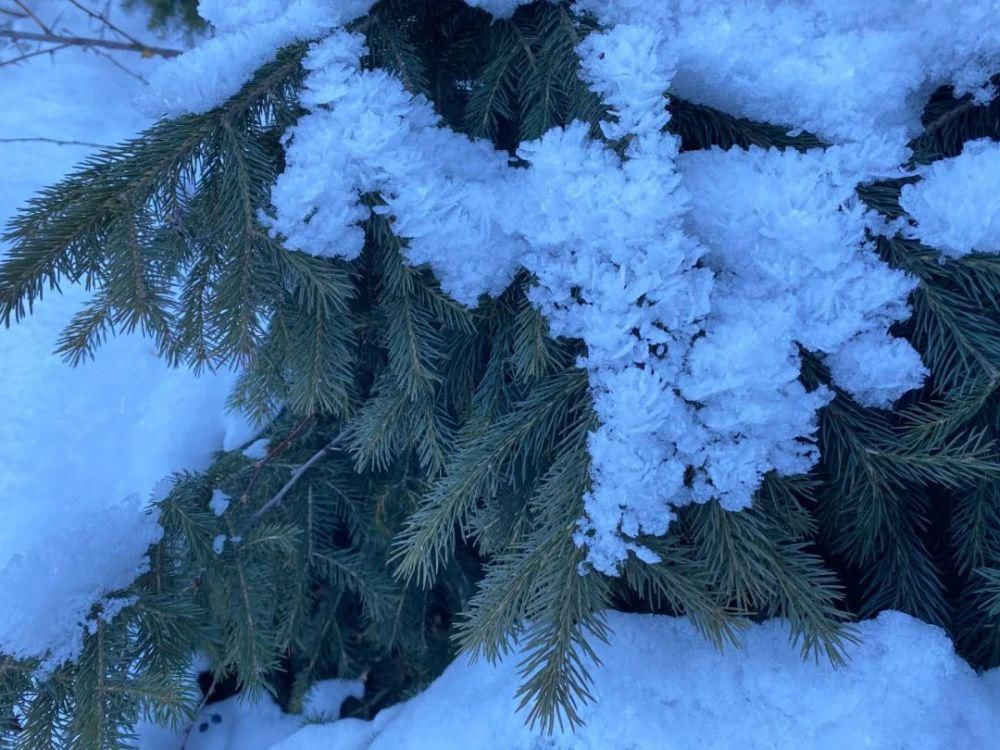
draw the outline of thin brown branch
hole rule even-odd
[[[14,0],[15,4],[29,17],[46,33],[50,34],[54,31],[47,25],[21,0]]]
[[[64,49],[69,45],[56,45],[58,46],[35,50],[31,52],[25,53],[15,58],[8,60],[0,61],[0,67],[16,64],[16,63],[41,55],[54,53],[59,50]]]
[[[114,57],[112,54],[104,50],[94,48],[90,48],[91,52],[105,59],[110,63],[128,75],[135,78],[144,84],[148,85],[148,80],[141,75],[131,70]]]
[[[71,46],[111,49],[135,52],[147,57],[152,56],[160,56],[166,58],[172,58],[181,55],[183,50],[155,46],[132,42],[120,42],[112,40],[56,34],[24,32],[5,29],[0,29],[0,38],[5,38],[17,41],[34,41]]]
[[[110,145],[84,141],[56,139],[45,137],[0,137],[0,143],[46,143],[58,145],[83,146],[98,148],[110,148]]]
[[[294,486],[310,468],[332,451],[339,447],[346,437],[344,433],[340,433],[316,453],[307,461],[295,470],[292,476],[279,492],[253,514],[250,520],[251,525],[256,522],[273,507],[281,503]]]
[[[144,46],[142,41],[131,35],[116,25],[104,14],[93,10],[85,6],[77,0],[69,0],[70,3],[91,18],[132,43],[139,46]]]
[[[304,418],[296,424],[288,434],[276,445],[270,448],[264,458],[256,462],[254,466],[254,472],[249,482],[240,499],[240,504],[246,504],[254,487],[266,465],[274,458],[282,453],[291,443],[298,434],[311,422],[316,418],[312,415]]]
[[[15,18],[22,19],[27,17],[25,14],[8,8],[0,8],[0,14],[1,14]]]

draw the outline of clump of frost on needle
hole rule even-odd
[[[934,162],[925,169],[919,182],[903,186],[899,204],[916,222],[907,233],[950,257],[961,257],[973,252],[986,253],[1000,253],[1000,143],[987,139],[966,142],[959,156]]]
[[[214,27],[215,35],[184,54],[161,65],[151,77],[151,91],[141,98],[144,109],[154,115],[170,116],[210,110],[237,93],[259,67],[273,60],[279,48],[296,42],[322,36],[364,14],[374,5],[375,0],[277,0],[199,0],[198,13]]]
[[[274,186],[272,230],[294,249],[355,259],[363,246],[362,224],[372,210],[387,215],[411,265],[430,265],[448,293],[468,306],[500,292],[523,266],[538,281],[529,294],[556,335],[582,339],[599,427],[590,435],[591,483],[576,536],[593,568],[612,574],[630,552],[652,561],[635,537],[664,534],[678,505],[715,499],[729,510],[746,508],[766,473],[799,474],[815,465],[817,413],[833,396],[825,387],[809,391],[800,382],[800,350],[811,351],[828,365],[836,384],[867,406],[885,407],[922,382],[927,373],[913,347],[887,332],[910,314],[907,299],[917,282],[879,260],[865,232],[878,223],[854,193],[858,183],[900,174],[925,96],[943,82],[984,97],[987,72],[1000,63],[1000,34],[980,31],[987,4],[926,3],[922,13],[901,13],[896,1],[877,8],[853,0],[833,6],[813,0],[733,6],[687,0],[602,2],[578,0],[575,10],[592,12],[605,27],[580,43],[581,74],[610,109],[601,140],[592,140],[587,124],[572,123],[519,146],[520,168],[511,167],[507,154],[444,127],[428,101],[409,92],[387,72],[361,70],[362,38],[338,30],[309,52],[303,103],[309,112],[286,134],[287,168]],[[715,150],[679,154],[677,138],[666,133],[665,91],[736,114],[811,130],[833,146],[809,151]],[[518,2],[469,3],[506,17]],[[375,193],[382,201],[372,209],[361,198]]]
[[[363,222],[370,214],[361,197],[377,191],[384,203],[374,210],[391,216],[395,232],[408,240],[405,255],[412,265],[431,264],[445,291],[461,302],[474,306],[482,293],[498,294],[513,280],[524,243],[504,232],[499,225],[514,176],[505,153],[495,151],[487,141],[474,141],[439,125],[439,118],[426,98],[410,95],[398,80],[383,70],[361,71],[359,62],[365,50],[363,37],[339,30],[311,50],[304,63],[308,71],[301,103],[310,110],[287,134],[286,170],[279,177],[271,195],[278,212],[272,227],[291,249],[352,259],[360,254],[364,240]]]
[[[680,97],[717,108],[734,115],[808,130],[832,144],[887,139],[899,150],[921,130],[920,115],[930,93],[939,86],[951,83],[959,94],[970,92],[983,102],[994,95],[988,83],[1000,60],[1000,26],[996,25],[997,3],[962,0],[773,0],[750,3],[728,3],[711,0],[575,0],[575,9],[592,13],[605,26],[637,22],[657,29],[668,38],[678,66],[669,91]]]

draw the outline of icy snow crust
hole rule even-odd
[[[899,175],[929,92],[946,82],[985,101],[994,93],[985,84],[1000,67],[1000,0],[761,0],[727,3],[698,0],[576,0],[575,11],[594,14],[605,29],[580,44],[582,74],[613,113],[603,127],[608,142],[629,140],[623,160],[579,123],[551,131],[518,151],[528,169],[513,169],[506,154],[443,127],[428,100],[413,96],[387,72],[360,70],[364,42],[341,27],[371,6],[370,1],[262,0],[241,4],[203,0],[202,9],[220,32],[212,42],[162,69],[167,111],[196,110],[219,103],[282,44],[294,39],[328,37],[309,52],[303,104],[310,112],[286,134],[287,168],[274,185],[272,230],[292,248],[351,259],[361,251],[364,193],[379,193],[412,265],[430,264],[447,292],[467,305],[500,292],[523,266],[539,280],[530,294],[556,335],[582,338],[599,427],[590,437],[591,486],[576,537],[594,568],[613,574],[630,551],[649,561],[655,557],[631,541],[639,534],[663,534],[679,505],[716,498],[730,511],[747,507],[765,472],[806,472],[816,462],[817,411],[832,398],[825,388],[808,393],[799,381],[801,345],[826,362],[837,385],[868,406],[887,407],[927,376],[917,352],[887,329],[910,315],[906,300],[916,281],[882,264],[864,238],[878,223],[854,195],[858,183]],[[812,131],[832,146],[811,151],[716,150],[679,155],[675,137],[663,134],[665,91],[742,116]],[[937,209],[922,211],[927,239],[984,244],[996,227],[940,230],[961,216],[934,217],[947,202],[918,187],[908,192],[916,211],[929,200]],[[510,17],[520,0],[468,0],[499,18]],[[986,179],[963,168],[965,181]]]
[[[750,626],[742,648],[716,651],[686,619],[609,612],[610,643],[594,645],[603,666],[592,668],[594,700],[579,708],[585,725],[575,733],[557,732],[551,739],[525,726],[526,713],[516,711],[520,653],[512,653],[496,666],[459,657],[426,691],[407,702],[382,711],[370,722],[347,718],[332,724],[304,727],[272,750],[462,750],[496,748],[506,750],[692,750],[856,750],[862,748],[913,750],[992,750],[1000,733],[1000,673],[996,669],[980,678],[956,655],[943,631],[897,612],[887,612],[858,626],[861,644],[850,649],[851,662],[843,668],[802,660],[799,649],[789,644],[787,624],[776,620]]]

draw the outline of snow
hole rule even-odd
[[[372,0],[202,0],[201,9],[216,35],[173,62],[119,54],[116,59],[154,81],[150,89],[105,59],[75,48],[0,71],[11,106],[0,115],[0,137],[37,136],[113,144],[150,123],[130,103],[137,97],[154,114],[205,111],[223,102],[284,44],[325,37],[308,54],[303,118],[286,134],[287,168],[274,186],[272,228],[292,248],[353,259],[361,250],[362,195],[378,191],[411,265],[430,264],[450,295],[469,306],[502,290],[522,266],[538,280],[530,295],[557,335],[582,337],[599,426],[589,439],[592,484],[576,536],[593,568],[612,574],[628,553],[656,559],[631,539],[667,531],[677,505],[715,498],[732,511],[747,506],[764,472],[803,473],[816,462],[816,415],[832,394],[800,385],[799,345],[827,362],[836,384],[870,407],[887,407],[927,376],[917,353],[888,329],[910,315],[906,300],[916,281],[879,261],[864,235],[875,219],[853,195],[857,183],[899,174],[926,95],[943,83],[987,100],[986,78],[1000,68],[1000,3],[995,0],[759,1],[721,4],[690,0],[576,0],[608,27],[580,44],[582,74],[613,110],[603,135],[626,144],[624,160],[577,123],[553,130],[518,151],[528,168],[512,169],[507,155],[442,127],[431,105],[383,71],[360,69],[363,41],[340,27],[371,8]],[[519,653],[492,665],[460,657],[426,692],[365,722],[351,719],[302,727],[303,717],[285,715],[271,702],[228,701],[206,707],[186,743],[190,750],[449,747],[560,748],[991,748],[1000,734],[1000,671],[977,676],[955,654],[943,631],[892,611],[859,625],[848,668],[804,662],[780,620],[749,626],[742,650],[716,653],[686,619],[611,613],[611,642],[598,645],[593,702],[581,707],[585,728],[547,739],[527,728],[516,700]],[[164,474],[204,466],[214,450],[236,450],[255,436],[243,419],[223,415],[232,373],[198,377],[166,367],[138,335],[112,339],[93,362],[73,371],[50,353],[58,331],[86,296],[74,287],[46,298],[34,315],[0,336],[5,427],[0,451],[0,652],[46,657],[48,666],[75,656],[92,605],[109,618],[129,601],[113,595],[142,570],[144,552],[160,533],[145,503],[167,491]],[[901,196],[914,236],[950,256],[1000,251],[1000,143],[968,143],[961,156],[929,165]],[[739,115],[810,130],[835,146],[805,153],[759,149],[678,153],[677,139],[663,133],[665,91]],[[56,181],[89,147],[0,143],[6,169],[0,184],[0,215],[8,216],[34,189]],[[345,696],[361,694],[361,683],[321,682],[306,701],[305,718],[335,717]],[[58,0],[37,0],[32,9],[78,31],[88,27]],[[143,726],[143,748],[175,750],[185,741],[179,733]],[[510,17],[518,0],[468,0],[499,18]],[[209,507],[222,516],[231,499],[216,489]],[[242,452],[263,461],[269,443],[258,439]],[[219,534],[212,546],[219,555],[241,539]],[[141,17],[118,19],[138,35],[146,34]]]
[[[214,488],[209,502],[209,506],[215,516],[222,516],[230,506],[231,498],[219,489]]]
[[[370,722],[348,719],[286,731],[300,719],[280,714],[269,702],[246,707],[232,701],[208,707],[205,714],[219,713],[226,718],[203,733],[193,732],[189,750],[406,750],[488,748],[511,750],[688,750],[695,747],[716,750],[834,750],[868,748],[879,750],[992,750],[1000,729],[1000,669],[978,676],[958,657],[942,630],[893,611],[858,625],[861,644],[849,647],[850,664],[838,669],[825,662],[803,661],[782,620],[750,625],[741,648],[716,651],[686,618],[612,613],[607,614],[612,631],[609,643],[595,645],[603,666],[591,667],[594,700],[579,709],[585,725],[574,734],[567,731],[549,737],[525,727],[525,711],[517,711],[518,663],[522,655],[513,652],[495,666],[461,657],[426,689],[409,701],[383,710]],[[149,743],[144,735],[143,750],[175,750],[179,745]],[[231,738],[227,745],[219,728],[228,726]]]
[[[921,385],[928,372],[921,362],[919,355],[904,339],[892,337],[881,331],[871,331],[857,336],[848,341],[837,351],[825,359],[835,382],[849,393],[861,404],[872,407],[888,407],[902,394]]]
[[[465,0],[466,4],[475,7],[480,8],[494,16],[495,18],[506,19],[512,17],[517,8],[523,5],[528,4],[534,0]]]
[[[888,152],[901,149],[909,138],[920,132],[920,113],[931,91],[951,82],[959,92],[973,91],[981,101],[991,96],[987,81],[1000,67],[1000,30],[995,22],[1000,12],[998,0],[837,0],[767,0],[721,3],[710,0],[576,0],[575,8],[592,12],[604,25],[645,24],[662,31],[679,63],[670,89],[675,95],[743,117],[806,129],[832,143],[883,140]]]
[[[431,105],[422,97],[414,97],[385,70],[361,71],[359,67],[364,48],[362,36],[339,31],[311,49],[304,63],[308,73],[301,101],[310,111],[287,134],[286,168],[271,191],[277,211],[272,230],[283,237],[288,248],[355,259],[361,251],[365,235],[359,224],[371,213],[361,202],[362,194],[379,191],[386,205],[379,209],[395,217],[395,230],[410,239],[406,254],[412,264],[431,263],[444,289],[454,298],[473,306],[482,293],[499,294],[513,279],[522,245],[505,235],[499,224],[507,194],[499,186],[512,179],[505,154],[441,127]]]
[[[342,703],[349,697],[362,698],[364,690],[363,682],[356,680],[331,679],[318,682],[310,688],[303,700],[303,711],[301,715],[284,714],[271,699],[266,697],[255,703],[246,702],[238,696],[206,706],[195,719],[189,734],[186,727],[180,730],[172,730],[152,724],[143,724],[136,728],[141,750],[228,750],[268,750],[299,730],[305,722],[328,722],[339,717]]]
[[[838,129],[867,99],[820,110],[825,122],[785,102],[789,89],[774,95],[787,109],[749,112],[739,107],[743,81],[716,75],[718,95],[736,112],[815,129],[841,145],[809,151],[715,149],[678,155],[677,139],[661,132],[668,119],[662,93],[706,66],[722,65],[731,48],[704,41],[700,58],[674,39],[671,23],[689,31],[718,20],[710,6],[668,3],[644,16],[645,5],[625,1],[600,7],[610,29],[589,35],[580,45],[581,75],[609,106],[614,118],[600,124],[607,140],[627,142],[624,160],[577,122],[520,145],[517,155],[528,168],[512,168],[505,153],[442,127],[431,105],[384,71],[361,70],[363,39],[340,29],[313,47],[306,58],[307,77],[301,103],[310,111],[286,134],[287,168],[274,185],[272,229],[291,249],[355,259],[363,246],[362,224],[372,209],[389,217],[411,265],[430,264],[446,292],[469,307],[505,288],[521,266],[538,281],[529,294],[555,335],[579,338],[587,343],[586,367],[600,425],[590,437],[591,486],[575,539],[588,549],[588,565],[611,575],[630,552],[656,559],[631,539],[666,533],[677,506],[716,498],[729,510],[746,508],[765,473],[800,474],[816,464],[817,413],[833,396],[826,388],[808,392],[799,381],[800,345],[827,360],[839,385],[869,407],[888,407],[928,375],[910,344],[888,335],[889,327],[910,317],[907,299],[917,281],[881,262],[865,236],[878,219],[856,198],[855,186],[881,176],[901,175],[910,113],[899,100],[886,123],[867,122],[865,133]],[[753,7],[781,23],[800,23],[799,35],[823,49],[843,47],[850,34],[880,38],[885,30],[860,8],[830,14],[808,3],[786,17],[784,3]],[[952,61],[948,80],[971,80],[972,63],[960,56]],[[361,196],[378,192],[384,203],[369,210]],[[856,87],[842,79],[845,96]]]
[[[0,400],[4,430],[0,434],[0,644],[0,652],[22,657],[48,655],[46,667],[73,657],[81,646],[82,625],[91,607],[109,593],[127,586],[141,570],[146,547],[160,536],[155,516],[144,511],[160,478],[176,470],[202,468],[215,450],[238,447],[252,435],[244,419],[223,412],[233,376],[225,372],[197,377],[186,371],[170,369],[156,357],[152,343],[136,335],[111,339],[93,360],[74,370],[53,353],[60,330],[89,296],[79,287],[64,287],[63,294],[49,294],[30,317],[0,333]],[[0,138],[42,137],[112,144],[150,124],[131,103],[145,85],[113,62],[145,77],[160,61],[123,52],[110,60],[75,47],[0,68],[0,83],[9,106],[0,110]],[[0,218],[6,220],[34,191],[58,180],[93,148],[37,142],[0,142],[4,170],[0,179]],[[61,0],[44,0],[31,4],[37,15],[63,29],[97,33],[82,15]],[[135,36],[150,39],[143,17],[113,12],[113,18]],[[17,28],[31,30],[30,21],[17,21]]]
[[[270,441],[264,437],[256,440],[242,450],[242,455],[247,458],[258,461],[263,460],[267,456],[269,451]]]
[[[519,147],[530,169],[512,169],[504,153],[442,127],[432,105],[383,71],[360,70],[363,39],[336,28],[370,7],[362,0],[331,7],[316,0],[257,0],[243,5],[207,0],[201,7],[220,35],[162,70],[156,87],[172,113],[217,105],[284,43],[331,34],[309,51],[303,105],[310,111],[286,134],[287,168],[274,185],[272,231],[292,249],[355,259],[363,245],[364,195],[377,192],[412,265],[430,264],[446,292],[467,306],[503,290],[522,266],[539,281],[530,294],[556,335],[583,338],[599,427],[590,437],[591,486],[576,537],[596,569],[613,574],[630,551],[654,559],[629,538],[666,532],[679,504],[717,499],[731,511],[747,507],[764,474],[806,472],[816,463],[816,414],[832,397],[824,388],[808,393],[799,382],[799,345],[822,356],[837,384],[866,406],[887,408],[928,375],[915,351],[887,330],[910,315],[906,300],[916,282],[882,263],[865,241],[865,231],[879,222],[853,195],[857,184],[903,174],[907,140],[920,131],[920,111],[930,92],[946,83],[985,102],[993,93],[987,80],[1000,66],[999,0],[891,0],[887,2],[795,0],[721,4],[702,0],[576,0],[575,10],[594,14],[606,28],[580,44],[581,74],[603,98],[614,117],[601,125],[608,140],[631,138],[624,162],[575,123]],[[921,184],[904,189],[921,237],[952,255],[997,243],[1000,211],[950,199],[955,179],[976,196],[988,196],[1000,162],[998,147],[972,145],[963,157],[930,168]],[[676,140],[659,133],[666,120],[662,96],[665,91],[742,116],[811,131],[836,146],[808,153],[716,150],[678,156]],[[498,18],[510,18],[519,0],[469,0]]]
[[[965,143],[959,156],[934,162],[924,169],[920,182],[904,185],[899,204],[917,224],[908,233],[924,244],[936,248],[949,257],[960,257],[972,252],[989,253],[1000,252],[1000,185],[1000,143],[985,138]]]
[[[217,35],[162,66],[151,76],[152,89],[143,100],[144,109],[153,115],[172,116],[193,112],[203,112],[221,104],[239,90],[257,68],[272,60],[280,48],[305,39],[317,38],[367,12],[375,0],[252,0],[234,3],[227,0],[200,0],[199,13],[215,27]]]
[[[856,161],[857,149],[852,146],[819,150],[712,149],[681,154],[677,163],[692,197],[688,229],[712,248],[705,261],[718,273],[708,336],[696,344],[680,390],[690,399],[707,405],[698,415],[704,420],[723,417],[729,429],[744,434],[780,434],[789,438],[812,431],[782,427],[783,414],[811,411],[808,402],[823,398],[804,396],[797,380],[799,366],[795,344],[828,356],[835,382],[867,406],[888,407],[906,391],[920,386],[927,373],[914,349],[905,341],[887,336],[887,328],[911,315],[905,300],[918,282],[882,262],[864,236],[871,215],[855,196],[856,173],[843,167]],[[789,396],[785,407],[779,406],[775,393]],[[769,404],[768,414],[754,414],[760,404]],[[737,336],[732,329],[745,328]]]
[[[214,537],[212,545],[213,552],[217,555],[221,555],[224,550],[225,543],[227,540],[227,535],[223,534],[219,534]]]

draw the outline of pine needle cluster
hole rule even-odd
[[[389,223],[375,212],[367,222],[365,251],[353,262],[289,252],[259,223],[283,159],[280,136],[296,119],[306,43],[284,49],[227,102],[212,111],[161,122],[134,140],[95,155],[70,176],[36,196],[7,228],[12,251],[0,265],[0,321],[14,326],[42,295],[70,283],[86,284],[94,294],[60,339],[59,351],[71,364],[83,361],[113,334],[141,329],[171,363],[196,369],[238,366],[243,374],[231,402],[269,423],[270,450],[263,460],[222,453],[207,472],[178,476],[170,495],[156,505],[165,537],[149,551],[149,571],[122,593],[131,603],[113,617],[94,611],[80,660],[42,676],[32,661],[0,662],[0,748],[125,748],[138,716],[179,723],[189,720],[200,699],[189,672],[194,654],[208,655],[216,681],[234,676],[247,694],[270,692],[290,711],[316,678],[368,675],[363,716],[412,693],[438,673],[458,649],[496,660],[519,642],[525,656],[520,697],[532,720],[546,730],[578,724],[595,642],[605,637],[607,608],[687,615],[719,647],[733,646],[748,620],[783,616],[804,655],[843,661],[852,619],[893,607],[943,626],[978,667],[1000,665],[1000,410],[1000,258],[976,254],[942,264],[936,250],[898,236],[877,241],[884,260],[919,277],[912,320],[898,330],[915,344],[934,377],[891,412],[863,408],[841,391],[821,415],[821,463],[809,477],[767,477],[752,508],[735,514],[712,503],[686,508],[667,536],[640,540],[662,559],[657,565],[630,559],[619,578],[579,572],[584,553],[571,538],[588,484],[587,435],[595,425],[586,374],[575,365],[584,344],[552,337],[526,295],[533,279],[522,273],[503,294],[470,310],[446,297],[428,269],[408,267]],[[427,96],[450,127],[513,152],[519,142],[577,119],[596,125],[605,114],[600,100],[579,80],[575,46],[594,27],[561,3],[535,2],[501,22],[456,0],[384,0],[353,27],[369,40],[369,66],[391,69],[411,91]],[[822,148],[819,139],[670,97],[670,125],[685,148]],[[1000,104],[980,105],[941,90],[928,102],[924,133],[913,141],[916,163],[954,156],[969,138],[1000,137]],[[899,179],[860,187],[861,198],[888,217],[901,216]],[[804,353],[804,381],[831,383],[823,364]],[[233,499],[220,517],[208,506],[214,489]]]

